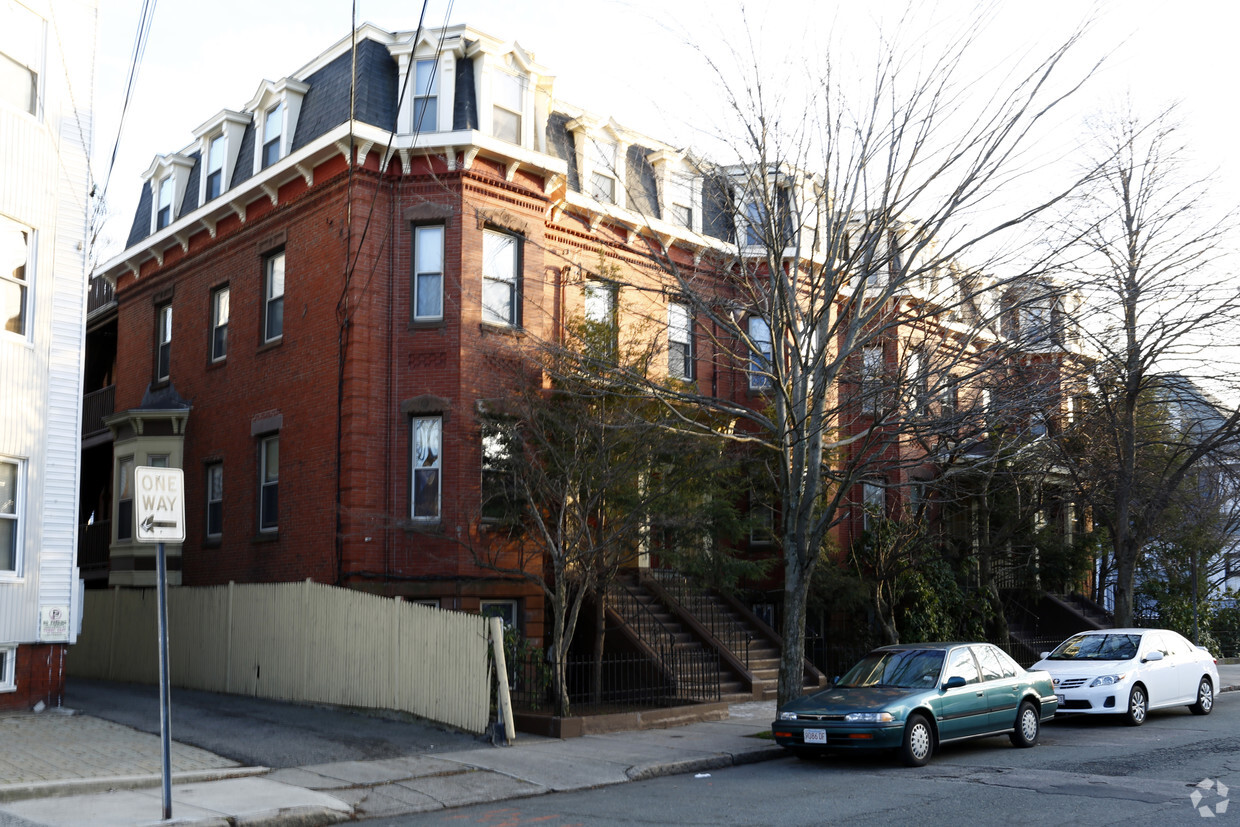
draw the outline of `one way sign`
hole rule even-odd
[[[135,468],[135,493],[136,541],[143,543],[182,543],[185,538],[185,523],[183,471],[178,468],[164,468],[143,466]]]

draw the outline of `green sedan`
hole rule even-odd
[[[1035,747],[1042,722],[1052,718],[1058,705],[1047,671],[1026,671],[998,647],[984,643],[923,643],[882,647],[871,652],[829,688],[802,697],[779,709],[771,730],[777,743],[802,758],[828,750],[867,749],[898,749],[906,766],[924,766],[942,743],[1007,733],[1015,747]]]

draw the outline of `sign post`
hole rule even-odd
[[[157,543],[157,597],[159,661],[163,820],[171,819],[170,714],[168,649],[167,580],[165,542],[183,543],[185,536],[183,470],[176,468],[162,468],[142,466],[135,468],[135,496],[136,541],[142,543]]]

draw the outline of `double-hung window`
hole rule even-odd
[[[12,645],[0,646],[0,692],[10,692],[15,691],[16,687],[15,673],[16,647]]]
[[[39,74],[43,61],[44,27],[43,20],[17,3],[7,2],[0,5],[0,102],[10,105],[31,115],[39,116]]]
[[[520,245],[517,236],[492,230],[483,230],[483,267],[482,320],[490,323],[517,327],[520,323],[519,302]]]
[[[882,346],[867,346],[862,349],[861,383],[861,392],[863,409],[868,413],[875,414],[879,410],[883,387],[884,365],[884,355]]]
[[[157,189],[158,197],[156,224],[156,230],[166,227],[171,223],[173,217],[172,204],[173,200],[174,184],[173,175],[168,175],[159,181]]]
[[[523,132],[522,126],[524,105],[524,79],[502,71],[494,71],[492,75],[492,96],[493,100],[492,119],[492,134],[497,138],[513,144],[521,145]]]
[[[688,306],[678,303],[671,303],[668,310],[668,375],[673,378],[688,380],[694,378],[694,353],[692,331],[692,319]]]
[[[613,283],[593,279],[585,281],[584,290],[584,313],[587,324],[587,348],[594,357],[607,360],[614,360],[617,352],[616,287]]]
[[[0,215],[0,322],[4,331],[24,336],[27,332],[29,292],[30,260],[32,250],[31,231]]]
[[[23,465],[19,460],[0,457],[0,575],[15,575],[19,572],[23,505],[22,499]]]
[[[885,517],[886,503],[885,489],[877,483],[867,482],[863,484],[863,530],[869,530],[873,528],[877,521]]]
[[[411,518],[416,521],[437,521],[440,517],[441,486],[442,418],[437,416],[411,418],[412,477],[411,482]]]
[[[132,540],[134,525],[134,457],[125,457],[118,460],[116,488],[117,494],[116,526],[118,541]]]
[[[442,320],[443,314],[444,242],[444,225],[439,225],[414,226],[414,267],[412,291],[413,322]]]
[[[617,145],[613,142],[601,140],[587,140],[591,156],[591,195],[594,199],[603,203],[616,203],[617,193],[616,167]]]
[[[212,292],[211,307],[211,362],[218,362],[224,360],[227,355],[229,318],[230,312],[230,288],[222,287]]]
[[[259,478],[260,493],[259,502],[259,532],[274,532],[278,530],[279,449],[279,435],[272,435],[260,439]]]
[[[225,151],[225,139],[223,135],[218,135],[210,140],[207,153],[207,170],[205,194],[205,200],[210,200],[219,196],[223,190],[223,175]]]
[[[750,341],[749,370],[749,388],[753,390],[761,390],[770,388],[772,384],[771,374],[773,355],[771,330],[765,319],[759,316],[750,316],[748,320],[748,337]]]
[[[510,507],[516,497],[515,473],[512,456],[513,427],[506,425],[499,425],[484,431],[482,438],[481,514],[484,520],[500,520],[509,514]]]
[[[264,261],[264,343],[271,342],[281,338],[283,331],[283,315],[285,284],[285,253],[281,251],[266,257]]]
[[[416,60],[415,67],[415,86],[413,104],[413,132],[417,134],[435,132],[438,128],[438,89],[437,60],[433,59]]]
[[[170,356],[172,333],[172,307],[170,303],[159,306],[156,313],[157,323],[156,382],[166,382],[170,377]]]
[[[223,475],[223,464],[218,462],[207,465],[206,476],[206,537],[211,538],[219,538],[222,534]]]
[[[282,102],[276,104],[266,111],[264,118],[262,154],[262,167],[266,169],[281,158],[284,106]]]

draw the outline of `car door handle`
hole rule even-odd
[[[985,694],[984,691],[977,691],[976,694],[977,697],[984,697]]]

